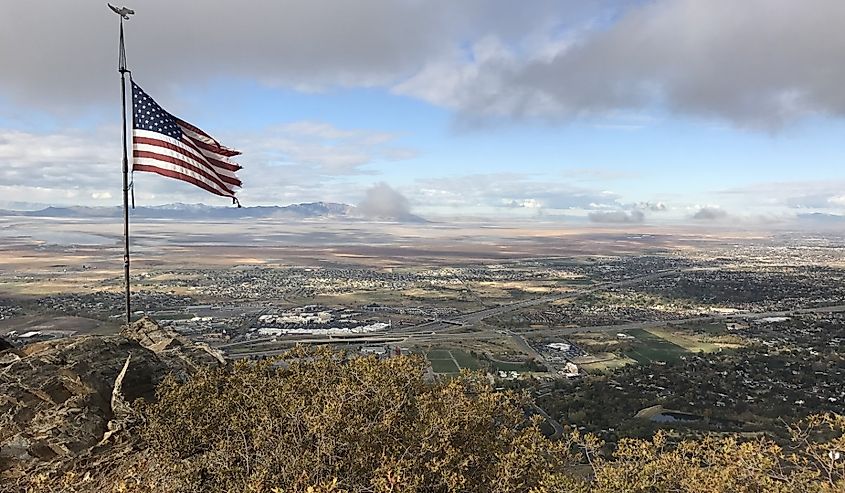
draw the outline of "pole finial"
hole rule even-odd
[[[115,13],[122,17],[125,20],[129,20],[129,16],[135,14],[134,10],[131,9],[125,6],[119,8],[114,6],[107,2],[108,7]]]

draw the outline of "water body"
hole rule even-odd
[[[651,421],[659,423],[688,423],[701,421],[705,418],[697,415],[677,412],[666,411],[650,417]]]
[[[117,239],[110,237],[94,234],[77,232],[51,231],[42,230],[42,231],[33,232],[28,235],[33,240],[46,243],[47,245],[70,246],[78,246],[82,245],[89,246],[112,245],[117,243]]]
[[[720,428],[737,428],[743,426],[744,422],[716,417],[706,417],[694,414],[674,411],[664,411],[651,417],[650,421],[658,423],[689,424],[706,422],[713,426]]]

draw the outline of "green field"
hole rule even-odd
[[[678,332],[678,331],[667,328],[650,328],[646,331],[665,340],[682,347],[690,352],[716,352],[719,348],[714,344],[701,341]]]
[[[448,350],[431,350],[426,353],[426,357],[430,360],[434,359],[439,360],[444,360],[442,359],[451,360],[452,356]]]
[[[531,371],[529,367],[523,363],[513,362],[509,362],[491,361],[493,368],[497,371],[511,371],[524,372]]]
[[[719,322],[701,323],[693,324],[686,326],[689,329],[702,332],[713,335],[721,335],[727,333],[726,324],[723,320]]]
[[[686,349],[665,339],[657,336],[645,330],[639,329],[632,329],[624,332],[636,338],[633,347],[625,352],[626,356],[642,364],[647,364],[656,361],[669,361],[678,359],[682,355],[688,353]]]
[[[472,370],[477,370],[483,367],[480,361],[465,351],[454,349],[450,350],[442,349],[431,350],[425,353],[426,357],[431,364],[432,368],[435,373],[458,373],[460,368]]]
[[[588,285],[593,283],[594,282],[590,279],[584,278],[577,278],[573,279],[567,279],[562,281],[564,284],[569,285]]]
[[[432,368],[435,373],[451,373],[455,374],[459,372],[459,369],[451,359],[446,360],[446,359],[441,360],[437,359],[431,360],[430,361]]]
[[[460,350],[451,350],[451,353],[456,361],[457,361],[461,368],[472,370],[477,370],[482,368],[481,364],[478,360],[468,353],[464,351]]]

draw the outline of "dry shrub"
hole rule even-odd
[[[791,427],[792,443],[782,447],[764,438],[714,437],[672,443],[661,432],[650,440],[621,440],[612,457],[602,457],[605,445],[590,435],[573,434],[554,442],[544,438],[526,411],[532,405],[526,394],[493,391],[483,376],[466,372],[446,382],[428,383],[424,378],[425,363],[421,358],[348,358],[344,353],[326,349],[296,348],[275,362],[245,363],[202,371],[184,383],[170,378],[159,387],[155,404],[141,405],[141,439],[134,454],[125,456],[113,471],[75,470],[60,478],[34,477],[29,491],[196,492],[299,492],[322,493],[371,492],[591,492],[692,493],[845,492],[845,417],[836,415],[813,416]]]
[[[160,468],[163,478],[148,477],[149,485],[164,485],[178,491],[265,491],[273,487],[285,491],[306,491],[309,486],[318,491],[419,491],[518,492],[537,487],[546,474],[562,471],[572,460],[566,441],[549,442],[526,416],[530,401],[524,394],[493,392],[483,375],[465,373],[443,384],[432,385],[424,382],[424,361],[415,357],[346,359],[345,354],[327,349],[309,350],[298,348],[283,357],[283,363],[238,363],[231,368],[203,371],[184,384],[168,379],[159,388],[158,401],[145,410],[147,422],[143,434],[151,452],[167,467]]]

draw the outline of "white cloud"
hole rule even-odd
[[[306,121],[272,127],[257,134],[241,138],[243,148],[249,148],[254,158],[268,163],[311,167],[311,171],[322,175],[371,174],[375,172],[370,166],[378,162],[393,162],[412,158],[416,156],[416,150],[393,144],[397,137],[391,133],[360,130],[341,129],[325,123]]]
[[[377,219],[384,219],[404,221],[418,219],[411,212],[409,201],[403,194],[383,182],[378,183],[366,190],[364,199],[358,204],[357,211],[367,217]]]
[[[620,207],[619,196],[614,192],[591,189],[543,176],[515,173],[489,173],[420,179],[416,181],[413,190],[409,189],[408,194],[411,200],[420,206],[439,214],[450,214],[472,212],[480,215],[517,214],[520,210],[555,214],[592,209],[603,206],[616,208]]]
[[[828,198],[828,202],[834,206],[839,207],[845,207],[845,195],[838,195],[840,196],[835,196]]]
[[[733,199],[745,207],[756,206],[767,208],[783,208],[807,210],[826,211],[843,207],[843,190],[845,190],[845,180],[833,180],[779,182],[759,183],[720,191],[719,194],[724,198],[729,198]]]
[[[313,200],[351,201],[357,192],[347,182],[350,176],[379,173],[379,166],[415,157],[415,150],[394,144],[395,136],[388,133],[354,129],[343,129],[319,122],[297,122],[273,127],[250,135],[221,135],[222,141],[247,152],[237,158],[244,167],[238,174],[245,183],[239,195],[245,205],[274,204]],[[76,204],[117,205],[122,181],[119,129],[107,127],[88,132],[71,131],[48,133],[26,132],[0,128],[0,182],[4,203],[23,202],[61,205]],[[147,173],[136,173],[134,177],[136,202],[142,204],[169,202],[192,202],[205,201],[215,204],[218,199],[188,184]]]
[[[620,210],[615,211],[596,211],[588,213],[588,219],[593,222],[598,223],[614,223],[623,224],[642,223],[645,219],[645,214],[639,210],[626,211]]]
[[[511,199],[502,199],[502,202],[505,207],[514,208],[539,209],[543,207],[543,203],[538,200],[531,198],[527,199],[523,199],[519,200]]]

